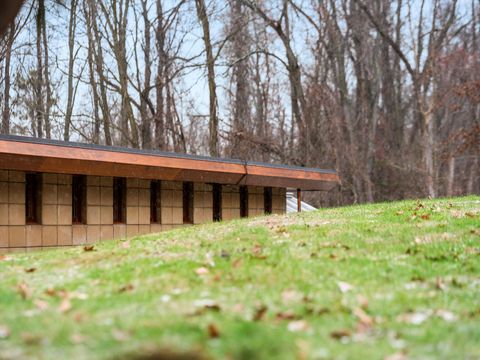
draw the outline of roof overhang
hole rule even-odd
[[[131,149],[46,140],[15,136],[0,136],[0,168],[14,170],[53,173],[78,174],[101,176],[136,177],[136,178],[228,184],[298,188],[306,190],[329,190],[339,183],[339,178],[335,171],[278,165],[186,155],[155,151]]]

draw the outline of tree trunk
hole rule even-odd
[[[11,84],[10,75],[10,67],[12,51],[13,44],[15,37],[15,25],[13,22],[9,29],[9,32],[6,43],[5,64],[4,85],[5,83],[4,92],[4,106],[2,114],[2,128],[1,130],[2,134],[10,134],[10,88]]]
[[[67,91],[67,106],[65,119],[64,132],[64,141],[69,141],[70,137],[70,131],[71,121],[73,110],[73,99],[74,95],[73,82],[73,76],[75,56],[74,48],[75,46],[76,19],[77,0],[71,0],[70,6],[69,33],[68,41],[69,51],[68,78]]]

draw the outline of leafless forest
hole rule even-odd
[[[434,197],[480,193],[480,2],[476,0],[210,0],[27,0],[13,25],[0,41],[0,108],[2,133],[198,154],[335,169],[339,172],[343,184],[329,194],[308,194],[315,205],[327,206],[429,196]]]

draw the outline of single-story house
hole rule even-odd
[[[104,240],[125,238],[141,234],[152,233],[187,225],[261,215],[268,213],[281,214],[286,212],[286,189],[299,189],[328,191],[340,181],[335,171],[296,167],[153,151],[122,148],[2,135],[0,139],[0,251],[22,250],[36,248],[80,245]]]

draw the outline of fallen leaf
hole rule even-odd
[[[343,338],[348,337],[350,337],[352,333],[351,332],[349,329],[339,329],[341,330],[336,330],[331,332],[330,335],[333,339],[340,340]]]
[[[45,290],[44,293],[49,296],[53,297],[57,296],[57,290],[56,290],[53,288],[49,288]]]
[[[83,250],[86,252],[90,252],[95,251],[95,249],[94,245],[86,245],[88,246],[84,246]]]
[[[373,324],[373,320],[365,311],[360,308],[355,308],[353,311],[353,313],[359,320],[362,324],[368,327],[371,327]]]
[[[122,293],[126,292],[130,292],[134,290],[134,285],[132,284],[128,284],[124,286],[119,289],[119,292]]]
[[[7,326],[3,325],[0,325],[0,339],[7,339],[11,334],[10,330]]]
[[[365,310],[368,308],[369,304],[368,298],[363,295],[359,294],[358,296],[357,294],[357,300],[359,304],[360,307]]]
[[[403,215],[404,213],[404,211],[398,211],[397,210],[396,215]]]
[[[293,321],[288,324],[287,329],[292,332],[306,331],[307,330],[310,328],[309,324],[304,320],[300,320],[296,321]]]
[[[43,300],[38,299],[33,302],[38,309],[43,311],[47,309],[49,305],[48,302]]]
[[[264,317],[268,309],[267,306],[262,304],[263,305],[258,306],[256,309],[253,319],[253,321],[261,321]]]
[[[280,312],[276,314],[276,319],[281,320],[293,320],[297,318],[297,317],[294,312],[290,311],[286,311],[284,312]]]
[[[58,309],[60,313],[64,314],[71,310],[72,306],[71,302],[68,296],[67,296],[63,298]]]
[[[342,281],[338,281],[337,284],[339,288],[342,293],[345,293],[353,289],[354,288],[353,285],[350,284]]]
[[[441,309],[435,311],[435,315],[439,317],[445,321],[449,322],[453,322],[457,320],[457,316],[453,313],[447,310]]]
[[[431,316],[428,312],[412,312],[410,313],[406,313],[398,316],[397,319],[398,321],[416,325],[422,324],[424,322]]]
[[[210,272],[208,268],[204,267],[200,267],[195,270],[195,273],[200,276],[206,275]]]
[[[32,273],[36,271],[37,269],[34,267],[30,268],[26,268],[25,271],[27,273]]]
[[[131,336],[128,332],[121,330],[117,329],[113,329],[111,332],[114,339],[120,342],[124,342],[129,340]]]
[[[475,218],[476,216],[474,213],[468,212],[464,214],[466,215],[466,216],[470,218]]]
[[[209,324],[208,327],[208,334],[210,338],[216,338],[220,337],[220,333],[216,325],[212,324]]]
[[[429,220],[430,218],[430,214],[423,214],[422,216],[421,214],[421,219],[424,220]]]
[[[21,283],[17,285],[17,290],[21,297],[25,300],[31,296],[31,291],[27,285],[28,284],[22,283]]]
[[[298,302],[302,300],[304,296],[300,293],[294,290],[290,289],[289,289],[282,292],[282,299],[284,303],[287,303]]]
[[[121,246],[126,249],[130,248],[130,240],[129,240],[122,242]]]
[[[21,334],[21,337],[24,343],[28,345],[34,345],[40,343],[41,339],[41,337],[37,335],[27,332],[25,332]]]
[[[198,308],[203,308],[209,310],[217,311],[217,312],[221,310],[221,308],[219,304],[213,300],[207,299],[199,299],[201,300],[197,300],[194,302],[194,306]]]

